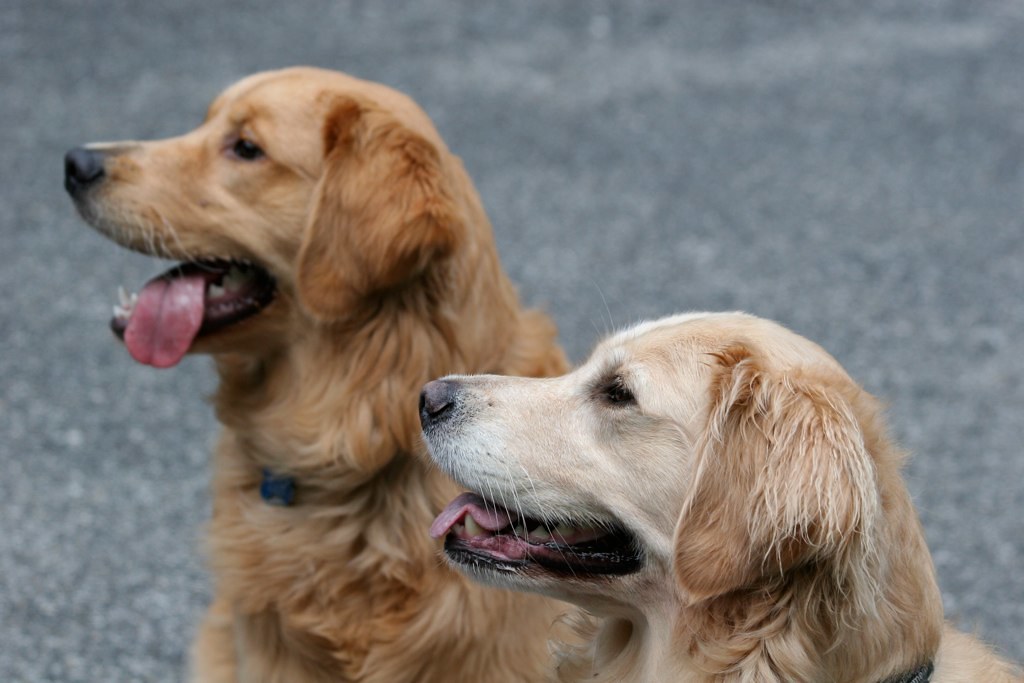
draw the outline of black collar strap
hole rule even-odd
[[[881,683],[929,683],[932,674],[934,670],[934,666],[933,662],[929,662],[924,665],[916,669],[889,677]]]

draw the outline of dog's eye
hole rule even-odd
[[[613,405],[622,406],[636,403],[635,397],[621,377],[617,376],[604,386],[602,394],[606,401]]]
[[[264,151],[257,145],[251,141],[244,138],[239,138],[234,144],[231,149],[233,155],[242,160],[250,161],[258,159],[264,156]]]

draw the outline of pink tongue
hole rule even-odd
[[[430,535],[436,539],[446,535],[453,526],[458,523],[468,514],[483,528],[492,531],[498,531],[513,523],[508,511],[486,503],[479,495],[471,493],[463,493],[454,500],[440,513],[431,526]]]
[[[206,281],[202,275],[180,275],[172,278],[157,277],[147,283],[139,295],[124,334],[124,341],[132,357],[138,362],[160,368],[172,367],[178,363],[187,352],[202,323],[204,311],[204,296]]]

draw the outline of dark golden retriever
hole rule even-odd
[[[539,312],[523,310],[497,256],[490,226],[472,182],[420,108],[401,92],[334,72],[299,68],[256,74],[231,86],[214,101],[202,126],[170,140],[90,145],[67,153],[65,183],[80,213],[92,226],[126,248],[183,262],[120,303],[112,325],[136,360],[159,367],[171,367],[189,352],[213,353],[221,381],[213,403],[224,428],[214,458],[213,513],[208,542],[217,595],[195,643],[193,673],[195,681],[365,682],[535,681],[549,664],[546,636],[559,608],[549,600],[480,588],[444,566],[423,528],[452,493],[452,483],[421,457],[416,398],[424,381],[451,372],[489,372],[540,376],[561,372],[566,365],[551,321]]]

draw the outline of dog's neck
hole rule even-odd
[[[697,671],[687,659],[676,656],[681,646],[675,638],[675,614],[670,601],[662,601],[660,605],[653,604],[644,609],[628,608],[611,616],[598,617],[579,614],[570,625],[574,627],[578,644],[561,643],[555,680],[561,683],[643,683],[650,681],[661,681],[677,683],[696,683],[710,680],[705,673]]]
[[[381,472],[393,458],[410,455],[420,449],[416,397],[421,386],[435,374],[446,374],[459,365],[459,347],[451,332],[437,326],[400,329],[400,314],[382,314],[362,327],[325,326],[291,340],[288,344],[261,355],[223,355],[216,358],[221,381],[215,400],[219,420],[229,430],[246,439],[245,451],[254,466],[301,479],[311,479],[338,492],[361,486]]]
[[[221,382],[213,403],[223,427],[214,475],[215,501],[210,559],[219,576],[232,576],[217,592],[248,625],[262,633],[261,619],[295,643],[296,664],[335,672],[341,652],[347,660],[344,671],[361,671],[367,639],[383,638],[394,651],[419,647],[429,667],[444,668],[447,658],[431,659],[440,650],[481,671],[512,652],[530,657],[510,665],[509,679],[526,670],[536,671],[546,646],[542,638],[523,643],[488,638],[514,612],[546,629],[555,617],[554,607],[537,598],[487,593],[444,566],[427,531],[433,517],[458,491],[422,454],[417,399],[424,382],[447,373],[498,371],[514,374],[555,374],[564,370],[564,357],[554,344],[553,325],[519,309],[514,290],[494,264],[500,283],[488,283],[503,293],[485,307],[478,301],[433,303],[421,300],[385,305],[360,325],[290,326],[295,336],[258,354],[217,356]],[[257,493],[264,468],[295,479],[295,503],[286,509],[265,504]],[[460,629],[431,625],[432,605],[459,605]],[[253,648],[277,647],[276,640],[256,640]],[[394,632],[395,623],[407,624],[408,637]],[[443,673],[424,673],[424,680],[443,680]],[[462,287],[467,297],[482,296],[467,285]],[[401,310],[400,305],[423,306],[416,311]],[[523,672],[521,681],[536,678]]]
[[[324,601],[323,623],[364,623],[367,630],[401,612],[401,596],[444,573],[435,583],[456,591],[463,581],[442,567],[427,530],[434,515],[457,491],[417,453],[420,446],[416,397],[424,381],[464,364],[459,344],[442,326],[429,326],[430,316],[421,316],[418,329],[402,329],[402,312],[385,310],[361,327],[331,326],[303,330],[284,344],[260,354],[226,354],[215,357],[221,380],[214,402],[223,429],[214,474],[215,499],[239,510],[215,511],[212,525],[234,525],[216,532],[216,538],[229,539],[211,550],[211,561],[219,574],[238,578],[226,586],[247,586],[246,591],[221,591],[238,612],[246,615],[302,613],[310,602]],[[265,468],[295,481],[295,503],[284,510],[261,501],[259,489]],[[321,627],[287,626],[298,643]],[[330,645],[346,650],[351,645],[339,640]]]

